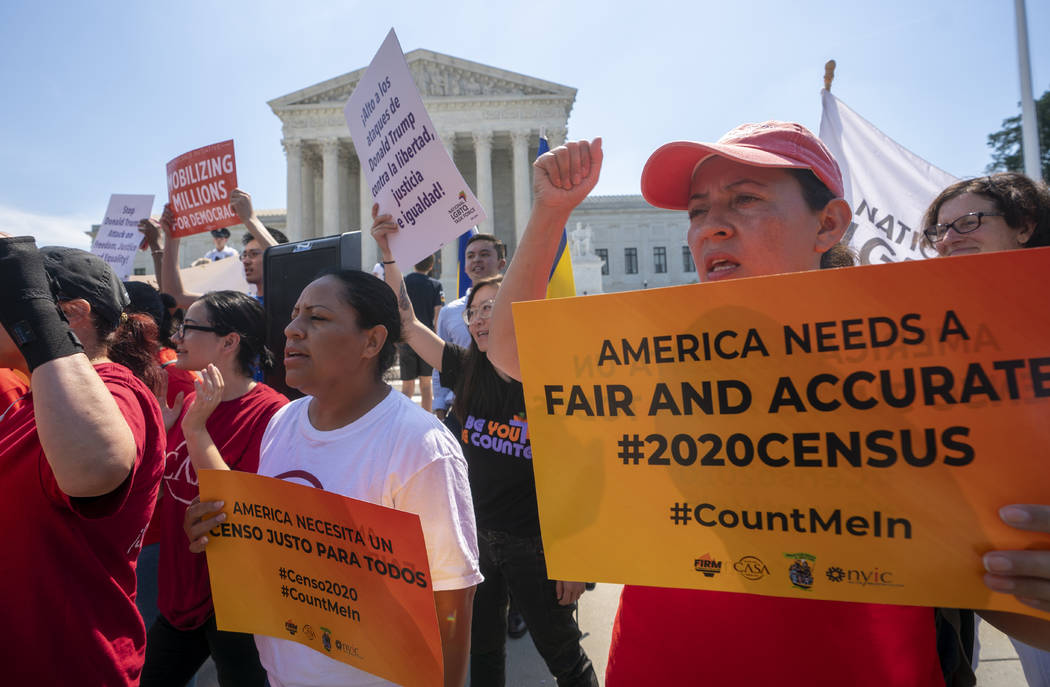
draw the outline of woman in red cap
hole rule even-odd
[[[788,679],[815,685],[943,685],[970,671],[965,638],[972,635],[972,615],[943,609],[768,597],[733,593],[625,586],[612,637],[605,685],[713,683],[746,685],[775,684]],[[798,123],[767,122],[736,127],[716,143],[674,142],[659,148],[642,171],[642,195],[654,206],[689,212],[688,242],[701,282],[804,271],[853,264],[849,251],[839,244],[853,213],[843,198],[841,171],[824,144]],[[543,298],[560,234],[571,213],[597,183],[602,160],[601,140],[572,142],[539,158],[534,165],[534,206],[529,223],[499,293],[490,330],[490,360],[510,374],[520,378],[510,303]],[[1037,581],[1015,579],[1024,596],[1036,598],[1040,608],[1050,609],[1050,563],[1035,552],[997,552],[1008,556]],[[1028,616],[982,612],[998,627],[1033,641],[1050,643],[1049,625]],[[1050,507],[1024,506],[1034,519],[1050,532]]]

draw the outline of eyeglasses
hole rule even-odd
[[[491,299],[480,304],[465,309],[462,314],[463,320],[468,326],[475,318],[480,317],[488,320],[491,316],[495,300]]]
[[[980,227],[982,222],[982,217],[1001,217],[1003,213],[977,212],[971,212],[958,218],[952,222],[944,224],[937,224],[924,230],[925,237],[932,242],[937,242],[943,240],[949,229],[953,229],[959,234],[971,233]]]
[[[220,335],[224,334],[219,328],[207,326],[202,326],[183,323],[180,323],[175,331],[175,335],[179,338],[184,338],[186,330],[190,330],[210,332]]]
[[[263,255],[264,251],[257,249],[247,250],[241,253],[240,258],[243,261],[247,259],[258,259]]]

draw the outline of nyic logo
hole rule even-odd
[[[829,580],[836,583],[843,582],[865,586],[903,587],[903,585],[893,582],[893,572],[882,570],[877,567],[870,570],[846,569],[836,566],[831,566],[826,570],[826,575]]]
[[[294,636],[298,630],[298,626],[290,619],[286,621],[285,626],[286,631],[291,635]]]
[[[714,559],[709,553],[705,553],[704,555],[694,560],[694,569],[709,578],[713,577],[722,571],[722,562]]]
[[[788,575],[793,587],[801,590],[808,591],[812,588],[814,581],[814,577],[813,570],[810,563],[815,563],[816,557],[810,554],[801,552],[799,553],[784,553],[785,557],[793,560],[788,570]]]
[[[756,581],[770,574],[769,570],[762,560],[755,556],[746,555],[733,564],[733,568],[743,577],[748,580]]]

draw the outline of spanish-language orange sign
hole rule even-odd
[[[1008,595],[990,592],[983,583],[982,553],[997,549],[1050,548],[1050,536],[1010,528],[996,514],[1004,504],[1050,503],[1050,421],[1050,318],[1045,317],[1045,299],[1050,287],[1050,248],[784,275],[626,293],[514,304],[514,315],[526,397],[545,553],[550,577],[795,597],[930,606],[1000,609],[1045,616]]]
[[[425,545],[419,516],[297,484],[241,472],[202,470],[199,475],[201,500],[223,500],[227,520],[210,532],[207,555],[217,623],[220,630],[256,633],[298,642],[335,659],[402,685],[440,686],[443,681],[442,652]]]
[[[241,222],[230,206],[230,194],[237,185],[237,180],[233,140],[227,140],[191,151],[179,156],[167,163],[167,181],[169,198],[175,217],[174,235],[182,237],[231,226]]]

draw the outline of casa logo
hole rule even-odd
[[[714,559],[709,553],[705,553],[704,555],[694,560],[694,567],[696,571],[700,572],[706,577],[711,578],[722,571],[722,562]]]
[[[318,628],[322,631],[322,645],[326,651],[331,652],[332,646],[331,631],[330,629],[323,627]]]
[[[290,635],[294,636],[298,630],[298,625],[291,620],[287,620],[285,624],[285,629]]]
[[[836,566],[830,566],[825,573],[828,580],[835,583],[845,582],[849,584],[858,584],[862,586],[902,587],[904,585],[894,582],[893,571],[886,571],[876,567],[870,570],[846,569]]]
[[[769,570],[762,560],[755,556],[746,555],[733,564],[733,568],[743,577],[748,580],[756,581],[770,574]]]
[[[316,636],[315,632],[310,624],[305,624],[302,629],[303,634],[307,639],[312,641]]]
[[[793,587],[805,591],[810,591],[814,582],[814,575],[811,563],[815,563],[816,557],[807,553],[799,552],[801,553],[784,553],[785,557],[793,561],[788,568],[788,573],[789,579]]]

